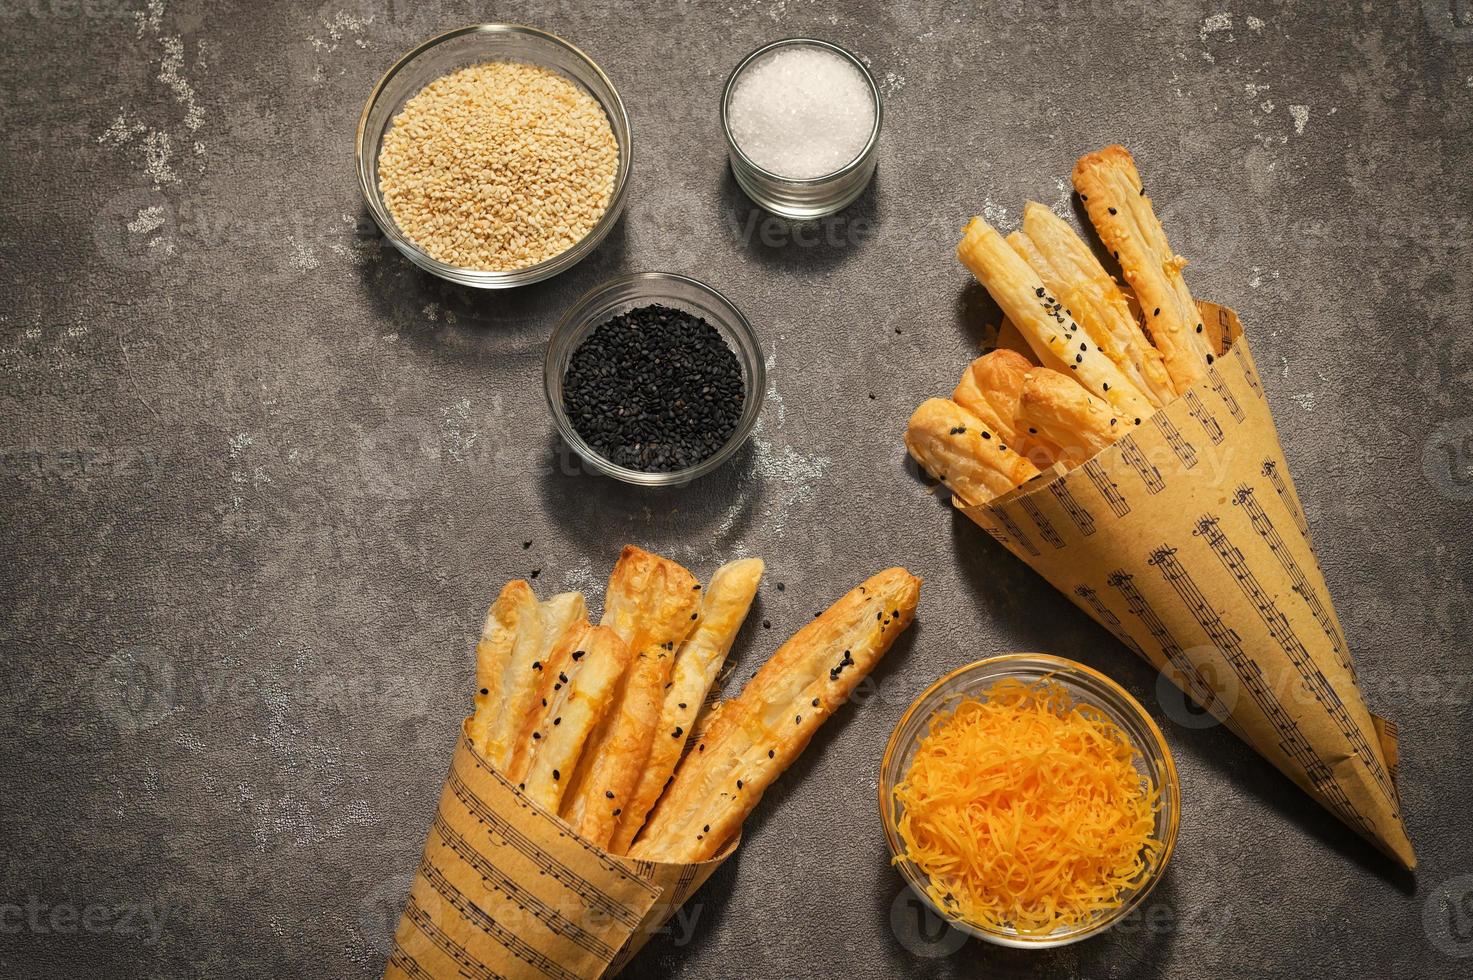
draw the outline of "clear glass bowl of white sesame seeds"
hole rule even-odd
[[[756,203],[777,215],[807,221],[835,213],[855,201],[870,183],[876,167],[884,111],[880,90],[865,64],[855,55],[831,42],[796,36],[774,42],[752,52],[739,63],[729,77],[721,98],[721,122],[733,176],[740,187]]]
[[[400,58],[386,73],[369,96],[358,125],[356,167],[365,204],[389,242],[419,268],[448,281],[476,288],[507,288],[538,282],[563,272],[590,254],[607,236],[622,213],[633,160],[629,119],[612,81],[588,55],[564,39],[530,26],[480,23],[432,37]],[[596,122],[605,143],[596,191],[589,192],[581,213],[566,221],[547,205],[548,199],[565,195],[566,187],[549,194],[537,175],[526,182],[527,202],[510,201],[503,217],[488,214],[482,204],[489,198],[484,188],[454,203],[454,216],[436,215],[433,223],[412,221],[402,196],[385,192],[385,176],[391,192],[422,179],[418,172],[401,173],[405,155],[391,132],[406,114],[406,104],[418,99],[433,85],[445,85],[447,78],[490,65],[526,76],[530,87],[541,86],[552,100],[574,105],[584,123]],[[488,220],[502,220],[510,229],[497,240],[518,242],[516,252],[499,244],[493,257],[483,248],[463,248],[466,241],[486,238],[472,226]],[[434,138],[445,144],[441,119],[415,120],[427,136],[419,160],[435,158]],[[440,183],[429,197],[446,198],[446,180],[453,198],[458,177],[436,173]],[[492,97],[503,97],[497,76],[479,80]],[[556,177],[568,168],[564,160],[547,171]],[[468,185],[478,168],[462,167]],[[386,145],[392,150],[387,170],[383,165]],[[504,202],[505,189],[497,188],[491,194]],[[528,106],[528,117],[535,117],[541,108]],[[597,115],[600,109],[608,124],[605,131]],[[420,241],[405,227],[416,227]]]

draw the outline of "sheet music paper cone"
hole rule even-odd
[[[387,980],[435,978],[551,977],[568,980],[615,974],[734,851],[735,840],[716,859],[695,864],[642,863],[608,853],[576,836],[568,827],[530,803],[473,749],[464,726],[384,973]]]
[[[1326,587],[1253,360],[1235,312],[1200,302],[1203,318],[1232,345],[1209,369],[1208,377],[1084,465],[1066,473],[1056,469],[989,503],[962,511],[1145,659],[1351,827],[1410,869],[1416,862],[1400,813],[1395,725],[1370,714],[1360,693],[1345,639]]]

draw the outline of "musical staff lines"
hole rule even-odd
[[[1041,553],[1035,544],[1025,535],[1004,506],[998,506],[991,509],[998,520],[1004,527],[1007,533],[1011,535],[1019,544],[1025,550],[1031,555],[1040,557]]]
[[[1310,534],[1307,520],[1279,470],[1276,462],[1270,459],[1263,462],[1261,469],[1262,474],[1269,479],[1276,493],[1306,541],[1310,541]]]
[[[566,938],[594,956],[607,960],[617,951],[576,922],[566,918],[559,910],[525,889],[483,855],[459,834],[437,813],[432,824],[432,830],[468,865],[475,871],[486,885],[501,892],[519,908],[531,912],[553,932]]]
[[[1095,589],[1087,585],[1079,585],[1074,591],[1089,607],[1096,619],[1139,656],[1149,661],[1149,659],[1137,642],[1126,632],[1120,619],[1103,603]]]
[[[1234,345],[1233,354],[1239,361],[1243,375],[1252,390],[1261,400],[1264,396],[1263,390],[1256,371],[1247,354],[1244,345]]]
[[[1215,445],[1221,444],[1225,436],[1223,431],[1216,419],[1205,407],[1194,389],[1188,389],[1182,397],[1187,403],[1189,412],[1199,423],[1210,440]]]
[[[1216,366],[1207,368],[1207,377],[1212,388],[1222,401],[1235,421],[1242,423],[1246,417],[1242,408],[1235,397],[1229,389],[1221,373]]]
[[[504,980],[502,975],[492,970],[441,929],[411,894],[405,910],[405,915],[417,929],[448,957],[459,965],[461,975],[474,980]]]
[[[1175,668],[1186,683],[1183,689],[1199,706],[1227,724],[1231,730],[1238,731],[1229,720],[1229,711],[1220,701],[1215,690],[1191,661],[1159,615],[1138,589],[1131,574],[1123,570],[1117,570],[1108,577],[1107,584],[1121,593],[1131,614],[1140,619],[1160,648],[1165,659]]]
[[[1224,624],[1220,616],[1177,557],[1177,549],[1163,546],[1153,551],[1149,562],[1157,568],[1220,651],[1237,677],[1242,689],[1248,692],[1278,734],[1280,747],[1306,774],[1311,783],[1341,819],[1371,836],[1373,830],[1368,820],[1357,810],[1335,778],[1327,763],[1318,757],[1293,718],[1272,690],[1257,664],[1244,652],[1238,635]]]
[[[1090,481],[1118,517],[1123,517],[1130,513],[1131,508],[1119,491],[1118,486],[1109,477],[1096,459],[1091,459],[1081,467]]]
[[[1238,487],[1233,498],[1234,505],[1241,507],[1248,516],[1255,531],[1267,545],[1292,583],[1292,590],[1301,597],[1330,642],[1339,664],[1355,679],[1355,671],[1343,636],[1326,600],[1322,602],[1318,592],[1310,583],[1269,517],[1257,500],[1253,488],[1245,484]]]
[[[1116,443],[1124,460],[1141,478],[1149,493],[1154,495],[1166,487],[1158,468],[1147,460],[1133,436],[1126,436]]]
[[[1060,549],[1064,548],[1064,543],[1053,526],[1043,514],[1031,494],[1019,498],[1019,505],[1035,524],[1044,540],[1055,549]]]
[[[435,980],[432,974],[427,971],[413,956],[396,944],[389,961],[389,966],[399,970],[413,980]]]
[[[1090,536],[1096,531],[1093,518],[1089,511],[1078,503],[1068,488],[1063,478],[1054,480],[1047,488],[1083,536]]]
[[[1242,553],[1228,538],[1216,516],[1204,515],[1198,522],[1194,534],[1203,537],[1259,615],[1271,637],[1279,644],[1299,675],[1304,686],[1321,704],[1392,806],[1396,816],[1397,796],[1388,774],[1371,748],[1366,735],[1351,717],[1339,695],[1316,665],[1286,617],[1269,594],[1264,591]]]
[[[578,835],[568,831],[565,836],[580,846],[600,865],[625,880],[637,884],[653,895],[658,895],[659,889],[645,878],[629,870],[627,866],[613,858],[604,851]],[[523,808],[535,809],[539,812],[545,812],[535,807],[515,790],[511,782],[473,751],[467,742],[467,752],[477,768],[493,777],[509,792],[513,794]]]
[[[545,851],[477,796],[453,768],[447,781],[456,797],[494,834],[537,866],[541,872],[551,877],[577,895],[587,904],[632,928],[638,925],[641,916],[613,898],[567,865]],[[657,897],[658,889],[631,874],[630,879],[643,883]]]
[[[513,955],[542,974],[557,980],[580,980],[579,975],[569,970],[519,937],[516,933],[494,919],[454,885],[432,862],[426,858],[421,861],[420,874],[438,895],[458,911],[466,921],[494,939]]]
[[[1150,421],[1160,429],[1168,445],[1186,470],[1190,470],[1196,466],[1198,459],[1195,448],[1188,442],[1184,438],[1171,420],[1165,411],[1157,411]]]

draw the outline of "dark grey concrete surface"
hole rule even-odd
[[[1264,2],[818,3],[181,3],[135,0],[5,0],[3,14],[0,362],[0,698],[0,974],[9,977],[376,977],[471,693],[473,638],[490,597],[512,575],[597,594],[621,543],[638,541],[704,573],[732,555],[764,555],[768,582],[737,652],[739,676],[863,574],[900,562],[927,578],[918,623],[880,669],[871,695],[833,720],[751,819],[742,848],[631,971],[635,976],[1250,977],[1455,976],[1473,971],[1473,845],[1469,845],[1473,466],[1472,31],[1466,2],[1293,4]],[[898,435],[914,402],[947,388],[996,315],[950,254],[960,222],[975,211],[1011,227],[1029,197],[1068,210],[1066,176],[1079,153],[1118,140],[1134,149],[1198,295],[1237,307],[1246,324],[1372,708],[1401,722],[1404,807],[1422,867],[1402,876],[1224,730],[1172,724],[1149,669],[1021,565],[932,497],[906,466]],[[1146,915],[1101,939],[1041,956],[924,933],[887,859],[874,803],[878,756],[903,707],[936,676],[980,656],[1022,648],[1073,656],[1118,677],[1164,721],[1181,770],[1185,812],[1176,856]],[[584,45],[620,86],[634,122],[637,163],[626,217],[593,258],[554,281],[511,294],[476,294],[429,279],[379,243],[352,177],[353,126],[371,84],[402,51],[444,28],[495,19],[536,23]],[[772,386],[757,438],[734,465],[692,487],[652,494],[577,473],[557,448],[540,388],[541,353],[552,322],[579,292],[614,273],[655,268],[691,273],[725,290],[756,322],[770,359]],[[870,193],[815,231],[765,220],[732,184],[716,126],[716,99],[728,68],[759,43],[800,33],[832,38],[869,58],[889,102],[879,173]]]

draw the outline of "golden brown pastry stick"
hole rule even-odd
[[[905,443],[912,457],[935,478],[944,484],[967,506],[985,503],[1038,475],[1039,470],[1010,447],[980,419],[949,399],[931,398],[917,408],[910,419],[905,435]]]
[[[537,694],[521,720],[512,744],[510,758],[503,774],[514,783],[523,781],[539,736],[534,735],[551,721],[555,697],[568,683],[567,675],[578,663],[574,657],[581,639],[589,627],[586,615],[586,604],[582,593],[572,592],[557,595],[539,605],[542,634],[541,650],[533,669],[538,673]]]
[[[1063,219],[1038,202],[1027,202],[1022,229],[1006,237],[1009,244],[1038,272],[1046,288],[1057,297],[1094,342],[1120,368],[1157,408],[1167,403],[1177,395],[1160,354],[1147,340],[1119,288],[1092,251]]]
[[[517,777],[523,791],[534,802],[557,814],[566,783],[570,781],[590,735],[611,707],[618,685],[631,660],[627,648],[616,632],[606,627],[585,626],[573,639],[573,647],[562,674],[568,680],[556,683],[548,701],[548,711],[530,737],[534,747],[528,755],[525,772]]]
[[[643,825],[647,815],[674,772],[707,695],[753,602],[764,567],[761,559],[738,560],[718,568],[705,588],[696,628],[677,651],[648,760],[621,815],[609,848],[613,853],[624,854]]]
[[[489,611],[477,648],[477,686],[476,707],[471,724],[471,742],[492,765],[504,771],[510,761],[514,732],[512,721],[520,726],[539,684],[539,675],[532,665],[537,661],[543,638],[539,602],[527,581],[516,580],[506,584]]]
[[[1146,326],[1156,347],[1161,351],[1175,389],[1182,392],[1203,377],[1213,358],[1199,311],[1181,273],[1187,261],[1173,252],[1142,185],[1132,156],[1117,144],[1080,158],[1073,171],[1073,183],[1104,246],[1115,256],[1143,311]]]
[[[726,702],[703,738],[686,756],[630,853],[639,860],[696,862],[712,857],[735,833],[765,791],[798,756],[824,720],[842,704],[912,620],[922,581],[902,568],[892,568],[870,577],[790,638],[757,673],[738,697]]]
[[[1026,376],[1020,400],[1020,419],[1027,425],[1035,428],[1061,448],[1061,461],[1071,468],[1086,461],[1129,430],[1108,405],[1068,377],[1045,368],[1034,368]]]
[[[1058,458],[1058,450],[1037,433],[1018,425],[1016,419],[1019,399],[1025,375],[1036,365],[1020,354],[1010,349],[998,349],[975,359],[963,374],[952,395],[952,400],[978,417],[1040,470],[1050,467]]]
[[[648,758],[676,648],[686,637],[698,619],[699,583],[687,570],[674,562],[632,546],[625,548],[611,575],[605,601],[603,624],[618,633],[634,655],[613,704],[591,737],[564,797],[564,818],[586,838],[601,847],[608,847],[618,819],[614,813],[627,803]]]
[[[956,252],[1027,339],[1042,360],[1048,354],[1068,365],[1070,376],[1107,401],[1125,418],[1145,420],[1155,408],[1140,389],[1093,343],[1073,319],[1065,314],[1063,304],[1047,290],[1036,272],[981,217],[974,217],[967,225]]]

